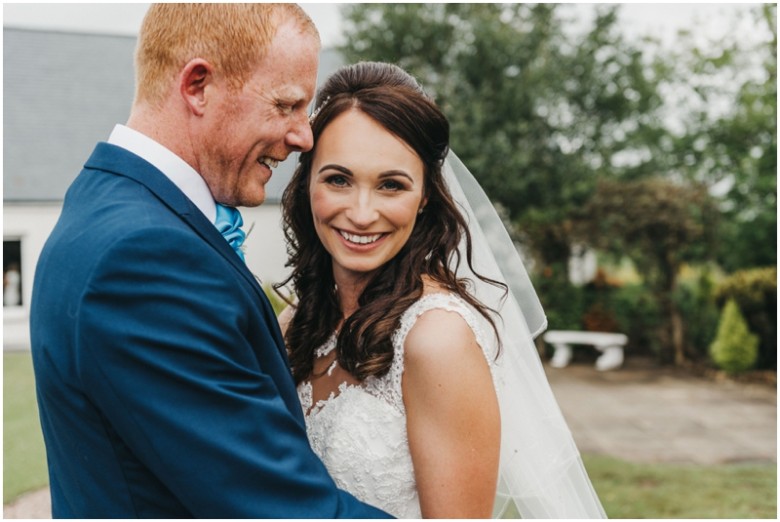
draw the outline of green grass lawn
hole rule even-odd
[[[584,455],[583,459],[592,481],[610,518],[731,518],[777,518],[777,468],[775,463],[710,466],[632,463],[605,456]],[[21,494],[47,485],[48,481],[42,437],[39,424],[30,353],[6,353],[4,359],[4,504],[13,500]]]
[[[714,518],[777,518],[777,467],[775,463],[757,464],[733,464],[712,466],[632,463],[605,456],[584,455],[583,459],[590,477],[607,513],[610,518],[650,518],[655,519],[674,518],[699,519]]]
[[[31,357],[29,352],[4,353],[3,363],[3,500],[6,504],[25,492],[37,489],[48,484],[45,452],[36,403]]]

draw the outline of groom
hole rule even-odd
[[[274,166],[292,152],[310,150],[313,142],[305,111],[314,94],[320,37],[310,19],[294,4],[165,4],[151,6],[140,31],[136,60],[136,97],[126,126],[118,125],[106,143],[99,143],[66,195],[61,217],[46,244],[36,270],[31,311],[32,349],[41,419],[47,450],[54,518],[292,518],[377,517],[386,515],[339,490],[309,447],[301,409],[274,314],[258,283],[218,228],[231,231],[235,249],[244,237],[237,229],[234,206],[259,206]]]

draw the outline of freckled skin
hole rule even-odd
[[[265,185],[271,177],[271,170],[257,161],[261,158],[268,157],[282,161],[292,152],[311,150],[313,141],[306,108],[315,93],[319,45],[316,38],[300,33],[292,20],[280,26],[270,48],[257,67],[255,72],[239,92],[229,91],[223,84],[213,90],[213,102],[192,132],[194,137],[192,152],[195,156],[195,167],[202,175],[216,201],[230,205],[251,207],[260,205],[265,200]]]

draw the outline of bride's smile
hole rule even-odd
[[[362,245],[372,245],[380,239],[386,235],[384,234],[372,234],[368,235],[354,234],[341,230],[338,231],[341,235],[348,243]]]
[[[375,270],[393,258],[407,242],[413,230],[419,211],[424,205],[423,189],[424,171],[423,163],[412,148],[361,111],[349,110],[335,119],[322,133],[315,153],[310,184],[310,200],[315,229],[322,244],[332,257],[334,274],[364,274]]]

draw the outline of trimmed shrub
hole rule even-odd
[[[737,271],[724,280],[718,287],[715,294],[716,300],[719,306],[723,306],[729,299],[733,299],[737,304],[749,327],[760,339],[759,352],[756,368],[777,370],[777,267],[768,267]]]
[[[747,323],[741,313],[735,299],[729,299],[724,307],[719,324],[716,338],[710,347],[710,355],[717,366],[730,373],[738,373],[752,368],[757,361],[759,338],[749,331]]]

